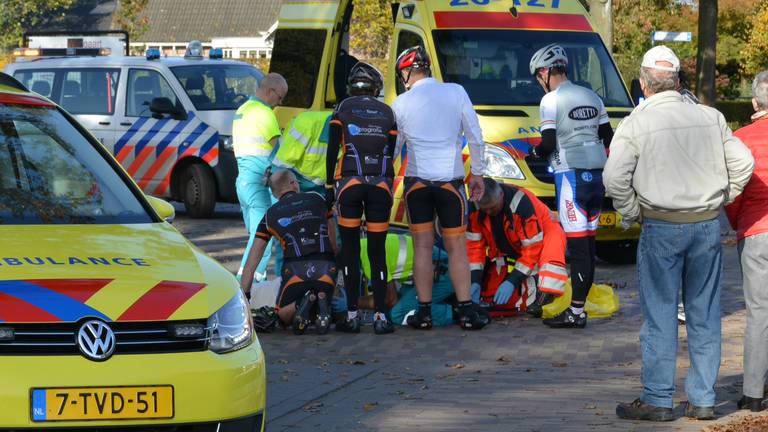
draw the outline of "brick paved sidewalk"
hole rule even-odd
[[[481,332],[467,333],[456,327],[436,329],[426,333],[400,327],[394,335],[375,336],[369,326],[359,335],[296,336],[284,331],[260,336],[268,361],[268,431],[467,431],[698,431],[708,425],[724,423],[744,413],[735,414],[735,400],[741,395],[742,339],[745,315],[735,246],[726,246],[723,285],[723,358],[717,387],[719,420],[710,423],[682,418],[670,423],[629,422],[618,419],[613,412],[618,401],[631,401],[640,395],[640,359],[638,334],[641,323],[634,266],[598,265],[597,280],[620,285],[621,312],[611,319],[591,320],[585,330],[550,330],[534,319],[516,318],[497,321]],[[233,268],[245,238],[232,220],[221,220],[219,225],[198,232],[193,222],[182,220],[177,226],[197,244]],[[684,327],[680,327],[680,351],[678,357],[677,412],[682,415],[685,398],[683,380],[688,367]]]

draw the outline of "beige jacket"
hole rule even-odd
[[[610,153],[603,175],[607,195],[613,199],[614,206],[627,222],[634,222],[646,217],[679,223],[697,222],[716,218],[721,207],[738,196],[751,177],[754,161],[749,149],[737,138],[733,136],[722,114],[714,108],[684,103],[677,91],[665,91],[648,98],[619,124],[610,146]]]

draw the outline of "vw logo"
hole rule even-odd
[[[86,358],[95,361],[103,361],[111,357],[114,352],[116,345],[116,340],[113,332],[104,322],[97,320],[91,320],[82,324],[78,332],[76,341],[80,351]]]

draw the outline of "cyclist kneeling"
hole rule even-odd
[[[249,295],[253,271],[259,262],[271,237],[277,237],[283,250],[284,260],[281,276],[282,280],[277,302],[278,315],[284,324],[291,324],[295,333],[302,334],[315,316],[316,332],[323,334],[329,330],[330,314],[329,302],[335,286],[336,266],[334,258],[335,246],[335,227],[332,221],[332,214],[328,209],[322,196],[313,192],[299,193],[299,184],[293,172],[285,170],[271,175],[269,184],[278,202],[270,207],[258,227],[254,244],[249,254],[240,287]]]

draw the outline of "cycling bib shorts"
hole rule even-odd
[[[457,179],[450,181],[430,181],[415,177],[406,177],[404,181],[405,185],[405,197],[410,227],[411,231],[415,233],[433,230],[435,215],[438,219],[442,229],[442,236],[456,236],[465,234],[467,221],[467,198],[463,179]]]
[[[356,176],[343,178],[336,183],[336,190],[337,212],[339,225],[346,228],[356,228],[360,226],[363,214],[365,214],[366,228],[369,232],[387,232],[389,225],[389,219],[393,201],[391,190],[393,182],[391,178],[376,176]]]
[[[277,303],[278,307],[284,307],[293,303],[301,299],[307,291],[312,290],[317,293],[322,292],[326,294],[327,298],[331,298],[335,285],[335,280],[337,271],[335,262],[331,258],[333,257],[322,255],[316,255],[317,259],[310,259],[292,260],[284,262],[281,274],[282,280]]]
[[[555,186],[558,204],[559,219],[567,237],[583,237],[596,235],[600,214],[605,193],[602,177],[602,169],[587,170],[576,169],[555,173]]]

